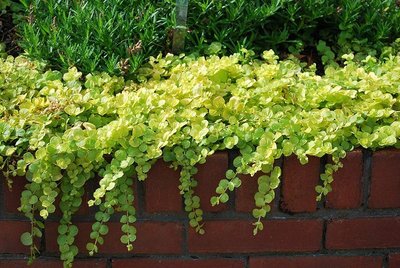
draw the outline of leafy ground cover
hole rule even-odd
[[[103,236],[108,232],[107,223],[116,210],[121,218],[122,242],[130,251],[136,238],[135,221],[135,210],[132,206],[133,194],[131,187],[133,176],[144,181],[153,163],[160,157],[181,171],[180,188],[191,225],[199,234],[204,233],[199,197],[194,194],[196,169],[195,164],[206,162],[206,157],[219,150],[236,149],[241,153],[234,161],[235,168],[228,171],[217,187],[216,195],[209,201],[214,205],[228,201],[228,193],[241,185],[238,174],[254,174],[259,171],[269,174],[258,178],[259,189],[255,195],[254,234],[263,229],[261,220],[270,210],[269,204],[275,197],[274,191],[280,183],[280,168],[273,165],[276,159],[294,154],[305,164],[310,156],[332,155],[334,164],[328,164],[316,190],[319,198],[331,191],[332,173],[341,166],[340,159],[355,147],[375,148],[390,146],[400,147],[400,125],[399,116],[400,104],[399,85],[400,57],[388,55],[382,62],[370,56],[358,63],[353,60],[354,54],[344,55],[345,67],[329,66],[324,77],[316,75],[314,65],[308,68],[295,57],[281,62],[271,50],[263,53],[264,60],[249,60],[246,52],[227,57],[212,56],[207,58],[169,56],[150,59],[149,66],[139,69],[137,83],[103,73],[84,77],[75,67],[64,73],[44,69],[44,65],[21,57],[0,59],[0,163],[7,179],[17,175],[26,175],[29,181],[22,195],[20,209],[32,222],[32,230],[23,234],[22,243],[31,247],[31,253],[35,253],[34,237],[41,236],[43,224],[34,216],[38,214],[45,219],[55,211],[55,199],[60,196],[61,217],[58,241],[62,259],[68,267],[78,252],[72,241],[79,231],[70,221],[82,202],[83,186],[97,175],[102,177],[89,205],[99,208],[87,248],[91,254],[96,253],[103,242]]]

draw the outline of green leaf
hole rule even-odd
[[[232,137],[226,137],[224,140],[224,145],[225,143],[226,148],[231,149],[238,143],[238,137],[236,136]]]
[[[132,215],[131,214],[128,218],[128,222],[131,223],[137,222],[136,221],[136,217]]]
[[[255,200],[255,203],[257,207],[261,207],[264,206],[265,203],[264,198],[258,197],[260,198],[256,198]]]
[[[126,235],[122,235],[120,239],[121,243],[124,244],[128,244],[129,242],[129,237]]]
[[[100,235],[97,231],[94,231],[90,233],[90,238],[93,239],[97,239],[101,236]]]
[[[104,238],[99,236],[97,239],[97,241],[99,245],[103,245],[104,243]]]
[[[235,188],[235,184],[233,182],[229,182],[228,187],[229,191],[233,191]]]
[[[99,230],[99,233],[102,235],[106,235],[108,232],[108,227],[106,225],[102,225]]]
[[[271,188],[269,187],[271,186],[266,183],[261,183],[263,184],[259,184],[258,187],[258,191],[261,193],[267,193]]]
[[[15,147],[8,147],[5,153],[5,156],[10,156],[15,152],[17,148]]]
[[[218,205],[219,204],[219,200],[218,197],[213,196],[212,198],[211,196],[210,202],[212,206]]]
[[[236,175],[234,171],[232,170],[228,170],[226,173],[226,178],[230,180],[234,178]]]
[[[235,177],[232,181],[232,182],[236,188],[240,187],[241,185],[241,180],[237,177]]]
[[[189,225],[194,228],[195,227],[198,225],[198,221],[197,223],[196,219],[192,219],[189,221]]]
[[[64,111],[68,114],[72,116],[74,116],[78,115],[84,111],[80,108],[72,104],[68,105],[64,108]]]
[[[33,195],[32,195],[29,200],[29,204],[33,205],[37,203],[38,201],[38,200],[37,196]]]
[[[77,227],[78,226],[72,225],[70,225],[69,228],[69,232],[70,236],[75,236],[77,235],[79,231]]]
[[[127,223],[128,221],[128,216],[126,215],[122,215],[120,221],[122,223]]]
[[[42,232],[39,228],[35,227],[33,227],[33,235],[37,237],[42,237],[43,233]]]
[[[136,235],[134,234],[130,234],[129,236],[128,234],[129,240],[130,242],[134,242],[136,239]]]
[[[127,158],[127,154],[125,150],[119,150],[115,152],[115,158],[120,161],[125,160]]]
[[[28,232],[26,232],[22,234],[20,238],[22,244],[26,246],[31,246],[33,243],[32,237],[30,233]]]
[[[322,193],[324,188],[321,186],[319,185],[315,187],[315,191],[318,193]]]
[[[265,195],[264,199],[265,203],[269,203],[267,204],[271,203],[274,197],[272,194],[268,194],[266,195]]]
[[[225,189],[223,187],[219,186],[216,188],[216,193],[221,194],[225,192]]]
[[[209,46],[206,51],[207,54],[210,55],[218,54],[220,52],[222,48],[222,44],[218,42],[212,42]]]
[[[39,213],[42,218],[45,219],[48,217],[49,213],[47,210],[43,209],[39,211],[41,212]]]
[[[228,187],[229,181],[225,179],[223,179],[219,182],[219,186],[223,188],[224,189],[226,189]]]
[[[34,162],[35,159],[32,153],[28,152],[27,152],[23,155],[23,159],[24,159],[26,163],[30,164],[30,163]]]
[[[239,156],[234,159],[233,164],[236,168],[237,167],[241,166],[242,162],[242,158],[243,157]]]
[[[229,199],[229,197],[227,193],[223,193],[220,197],[220,201],[223,203],[226,203]]]
[[[95,248],[96,248],[95,244],[91,243],[87,243],[86,248],[88,251],[96,251]]]
[[[58,233],[62,235],[66,234],[68,230],[68,229],[67,225],[59,225],[58,228]]]
[[[270,187],[271,189],[275,189],[279,186],[280,182],[279,178],[273,177],[271,177]]]

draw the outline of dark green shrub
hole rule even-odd
[[[61,1],[53,0],[21,0],[27,11],[27,19],[20,29],[22,37],[21,45],[26,51],[31,56],[49,61],[51,67],[65,69],[73,65],[79,67],[83,72],[104,71],[115,74],[124,73],[136,70],[145,58],[165,50],[165,45],[167,41],[167,30],[171,25],[171,11],[173,7],[169,1],[145,0],[136,1],[124,0]]]
[[[353,51],[363,56],[367,54],[379,54],[384,46],[391,43],[400,34],[400,12],[395,0],[271,0],[267,1],[223,0],[189,0],[188,31],[186,46],[186,53],[196,52],[200,54],[229,54],[239,51],[241,47],[253,50],[258,56],[264,49],[274,49],[283,58],[288,53],[293,53],[312,62],[330,63],[337,60],[340,55]],[[148,56],[170,51],[171,36],[174,26],[175,0],[160,1],[96,0],[89,1],[21,0],[26,9],[26,18],[20,27],[21,45],[30,56],[47,60],[51,67],[65,69],[74,65],[84,72],[105,71],[114,74],[125,74],[134,72]],[[214,42],[219,42],[219,45],[209,46]]]
[[[315,50],[320,40],[325,41],[330,48],[337,54],[343,54],[351,51],[375,54],[400,35],[400,12],[395,0],[306,0],[302,1],[294,0],[271,0],[267,1],[223,0],[219,1],[207,0],[192,0],[189,5],[188,26],[190,30],[187,43],[187,51],[196,50],[207,54],[207,44],[216,41],[222,44],[221,53],[227,54],[238,51],[242,46],[253,50],[258,54],[262,51],[270,48],[282,53],[290,52],[295,53],[305,52],[309,53],[310,49]]]
[[[3,14],[6,9],[10,4],[10,0],[4,0],[0,2],[0,15]]]

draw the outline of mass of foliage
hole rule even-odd
[[[2,33],[0,48],[0,169],[10,188],[15,176],[27,177],[27,185],[22,193],[20,211],[31,221],[31,229],[21,235],[21,242],[30,248],[32,261],[39,251],[34,238],[41,237],[45,220],[58,209],[61,213],[57,239],[61,259],[66,267],[70,267],[79,251],[74,242],[79,230],[73,223],[73,216],[82,204],[86,184],[95,183],[96,189],[88,204],[97,208],[87,249],[92,256],[103,246],[111,215],[118,214],[121,224],[121,242],[131,251],[136,237],[133,180],[144,181],[152,165],[161,158],[180,173],[180,189],[191,226],[201,235],[206,231],[199,198],[196,194],[196,166],[205,162],[209,156],[220,150],[236,150],[239,154],[233,161],[233,166],[220,181],[210,202],[214,205],[227,202],[230,192],[241,186],[240,174],[264,174],[257,179],[258,189],[254,196],[254,234],[264,229],[262,219],[266,217],[280,182],[281,169],[274,163],[283,156],[296,155],[302,164],[307,163],[309,156],[331,156],[332,162],[326,165],[319,184],[315,188],[317,201],[330,192],[333,173],[342,166],[340,160],[350,151],[357,147],[372,149],[384,147],[400,147],[400,41],[400,23],[399,0],[271,0],[267,1],[223,0],[189,0],[185,51],[189,56],[176,56],[169,54],[175,26],[176,0],[89,0],[0,0],[0,29]],[[27,54],[17,57],[7,56],[18,53],[15,28],[20,36],[18,43]]]
[[[173,29],[174,9],[174,0],[142,0],[138,1],[124,0],[99,0],[81,1],[69,0],[65,1],[53,0],[19,0],[24,7],[26,19],[21,23],[19,31],[21,35],[20,46],[32,57],[48,61],[49,66],[64,70],[73,65],[85,73],[96,71],[106,71],[111,74],[128,73],[134,71],[151,55],[156,55],[161,51],[165,51],[170,40],[167,29]]]
[[[206,0],[191,0],[189,5],[188,24],[190,31],[188,43],[189,49],[208,50],[201,45],[215,41],[222,44],[222,52],[230,54],[239,51],[242,46],[260,53],[266,49],[271,48],[280,53],[286,52],[297,53],[306,52],[311,49],[315,50],[320,41],[326,42],[333,52],[337,55],[353,52],[365,54],[372,54],[379,53],[384,46],[400,35],[400,9],[396,0],[307,0],[303,1],[293,0],[271,0],[267,1],[225,0],[220,1]]]
[[[292,0],[247,1],[243,0],[190,0],[187,22],[186,52],[207,55],[213,54],[226,55],[239,52],[242,47],[255,51],[258,56],[265,50],[272,49],[283,58],[288,53],[294,53],[313,61],[332,62],[338,59],[344,54],[354,52],[362,57],[368,55],[379,55],[383,47],[394,41],[400,34],[400,11],[396,0],[308,0],[304,1]],[[151,56],[156,56],[161,52],[165,54],[171,50],[171,40],[175,25],[176,0],[142,0],[138,1],[122,0],[61,1],[55,0],[13,0],[14,5],[22,6],[24,20],[19,20],[20,45],[31,57],[47,60],[49,66],[65,71],[74,65],[86,74],[95,71],[106,71],[110,74],[129,74],[134,72]]]
[[[294,56],[280,62],[272,50],[263,52],[261,60],[250,60],[251,52],[243,50],[231,56],[187,57],[170,55],[154,58],[137,71],[136,81],[128,80],[104,73],[84,76],[75,68],[71,68],[65,73],[49,70],[40,62],[21,57],[0,59],[0,168],[11,186],[13,176],[27,176],[28,182],[22,194],[20,210],[32,221],[31,230],[21,235],[22,244],[30,247],[32,258],[38,251],[34,238],[41,237],[45,219],[56,210],[56,199],[60,199],[59,206],[62,215],[58,229],[58,242],[62,260],[67,267],[71,265],[78,251],[73,242],[79,231],[72,221],[72,217],[81,205],[85,186],[91,179],[98,185],[88,205],[98,207],[87,248],[90,254],[98,252],[108,231],[107,224],[112,214],[117,213],[120,217],[122,236],[120,240],[130,251],[136,238],[134,198],[132,188],[133,179],[145,180],[148,172],[157,159],[162,158],[180,172],[180,192],[183,197],[190,224],[200,235],[205,232],[199,198],[196,194],[196,165],[206,161],[206,157],[220,150],[235,149],[240,153],[233,161],[234,168],[226,172],[226,177],[221,179],[211,202],[214,206],[228,201],[230,192],[241,185],[239,174],[255,174],[262,171],[265,175],[258,178],[258,189],[254,196],[254,234],[263,229],[262,220],[270,210],[270,204],[280,183],[280,168],[274,165],[275,161],[283,156],[296,155],[303,165],[310,156],[332,155],[333,162],[326,165],[320,184],[316,186],[316,198],[320,199],[331,190],[332,175],[341,165],[340,161],[348,152],[359,146],[372,149],[389,146],[400,148],[400,56],[385,55],[380,59],[370,56],[359,62],[350,54],[343,55],[345,67],[327,66],[324,77],[315,74],[315,65],[307,67]]]

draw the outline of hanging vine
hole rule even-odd
[[[84,188],[88,181],[95,180],[97,187],[88,205],[98,207],[87,248],[91,255],[99,251],[108,231],[108,222],[113,214],[119,214],[123,234],[120,240],[131,251],[136,238],[134,198],[132,188],[133,178],[143,181],[154,162],[161,157],[173,167],[180,170],[180,192],[183,197],[190,224],[200,235],[206,231],[199,197],[195,194],[197,165],[205,162],[207,157],[220,150],[237,149],[240,154],[233,160],[234,169],[226,171],[226,178],[222,178],[210,202],[214,205],[228,202],[229,192],[241,186],[240,174],[264,173],[258,180],[258,189],[254,197],[254,234],[263,230],[262,220],[268,213],[280,180],[281,170],[273,164],[283,156],[296,155],[304,165],[310,156],[332,155],[332,161],[321,176],[321,184],[316,186],[316,198],[320,199],[331,191],[332,174],[341,167],[340,160],[350,151],[359,146],[372,149],[390,146],[400,148],[400,123],[399,119],[400,101],[400,56],[391,56],[378,60],[370,56],[361,62],[354,61],[352,53],[344,56],[344,67],[327,66],[324,77],[315,74],[315,66],[306,67],[294,57],[280,62],[272,51],[263,52],[263,60],[249,60],[245,50],[240,54],[224,57],[211,56],[207,58],[179,57],[170,55],[153,59],[137,73],[136,81],[128,81],[102,73],[85,77],[74,67],[64,74],[46,69],[42,63],[30,61],[23,57],[0,59],[0,164],[3,168],[5,177],[11,184],[13,175],[26,175],[28,182],[22,194],[20,209],[32,223],[31,230],[22,234],[21,242],[31,248],[32,259],[39,250],[34,238],[41,237],[44,225],[36,216],[45,219],[56,210],[55,199],[60,198],[59,206],[62,214],[58,231],[58,244],[65,266],[71,266],[78,250],[73,241],[80,230],[72,223],[72,217],[82,204]]]

